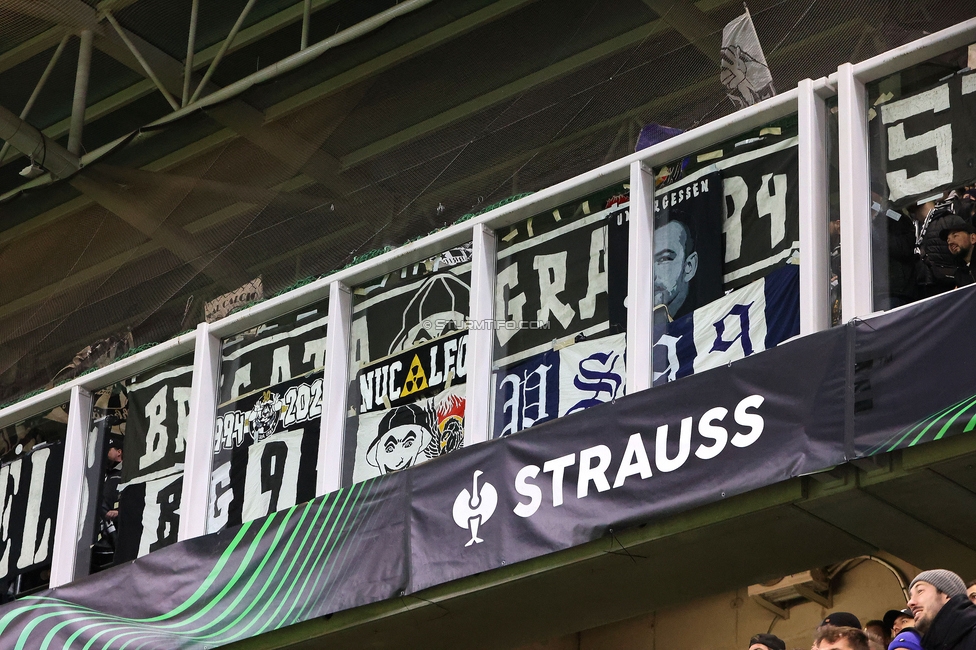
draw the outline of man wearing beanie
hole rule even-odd
[[[976,650],[976,607],[966,596],[965,584],[958,575],[948,570],[938,569],[921,572],[911,583],[909,591],[911,598],[907,605],[914,615],[915,627],[922,635],[922,645],[925,650]]]

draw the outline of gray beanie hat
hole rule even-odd
[[[966,587],[964,581],[956,573],[943,569],[935,569],[933,570],[924,571],[916,576],[910,585],[909,589],[919,582],[925,582],[930,584],[951,598],[957,595],[966,593]]]

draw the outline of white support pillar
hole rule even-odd
[[[87,563],[79,567],[79,560],[90,555],[90,545],[87,540],[78,540],[82,522],[85,490],[88,429],[91,413],[92,395],[78,385],[71,388],[59,499],[59,503],[53,549],[50,582],[52,588],[68,583],[88,573]],[[84,570],[79,575],[76,571],[80,568]]]
[[[183,488],[181,499],[179,532],[177,537],[181,541],[206,534],[214,428],[217,403],[217,390],[220,368],[220,340],[211,334],[207,322],[197,325],[189,409],[186,437]]]
[[[352,297],[349,288],[339,281],[335,281],[330,285],[329,312],[323,387],[323,407],[321,416],[316,494],[321,496],[341,488],[349,367],[349,344],[352,313]]]
[[[654,178],[653,171],[645,167],[643,162],[637,160],[630,165],[630,208],[629,215],[627,329],[627,394],[651,388],[653,382],[653,257],[654,193]]]
[[[841,268],[842,318],[846,322],[873,312],[873,291],[870,200],[868,153],[867,93],[864,85],[854,75],[853,67],[849,62],[838,67],[838,111]]]
[[[478,223],[473,229],[472,236],[473,246],[469,311],[470,321],[479,324],[468,332],[466,369],[467,373],[467,395],[465,416],[464,445],[468,446],[489,440],[491,436],[492,354],[495,334],[494,323],[494,309],[497,248],[494,230]]]
[[[817,95],[810,79],[805,79],[799,82],[798,106],[799,206],[800,274],[800,334],[804,335],[827,329],[830,324],[829,283],[828,195],[826,149],[826,108],[824,100]]]

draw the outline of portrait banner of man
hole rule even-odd
[[[655,322],[659,324],[673,321],[722,296],[722,236],[724,201],[722,174],[717,171],[702,175],[697,175],[655,191],[654,244],[654,300]]]

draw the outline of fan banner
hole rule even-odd
[[[549,351],[535,356],[495,374],[494,426],[493,437],[508,435],[541,423],[603,403],[612,401],[625,394],[626,384],[626,368],[625,359],[626,335],[622,333],[601,338],[582,341],[554,351]]]
[[[323,373],[321,369],[227,403],[218,408],[216,417],[208,518],[208,532],[248,521],[313,498],[315,491],[322,408]]]
[[[0,466],[0,584],[7,586],[10,578],[51,563],[58,508],[64,448],[63,442],[46,442],[34,446],[29,453],[24,454],[15,460]]]
[[[221,404],[247,394],[255,392],[323,367],[325,363],[326,335],[328,318],[327,300],[287,315],[222,341],[219,398]]]
[[[0,649],[79,643],[102,647],[204,648],[228,643],[349,608],[418,593],[427,588],[606,537],[609,530],[618,531],[844,463],[859,453],[879,453],[905,444],[884,445],[916,416],[928,434],[901,437],[922,442],[971,430],[972,415],[958,411],[966,387],[976,385],[976,369],[963,361],[947,375],[944,363],[935,367],[946,349],[959,349],[964,360],[976,304],[976,289],[965,288],[921,304],[793,340],[726,365],[539,424],[519,433],[458,450],[446,458],[391,472],[205,536],[174,544],[129,563],[0,607]],[[919,377],[934,374],[962,387],[950,394],[918,389]],[[907,415],[896,416],[891,404],[906,404]],[[145,598],[145,584],[152,584],[155,598]],[[918,337],[904,336],[913,326]]]
[[[872,176],[877,187],[887,186],[888,198],[892,206],[898,209],[932,198],[940,199],[944,190],[970,184],[974,179],[971,153],[976,147],[976,139],[970,127],[976,117],[976,72],[965,71],[945,78],[936,85],[897,100],[884,102],[884,96],[879,99],[880,119],[872,119],[869,124],[872,143],[880,145],[880,151],[872,151]]]
[[[540,215],[508,230],[496,233],[499,243],[496,277],[495,316],[497,322],[494,360],[496,368],[509,366],[551,349],[554,342],[580,335],[591,337],[624,331],[626,322],[625,302],[627,289],[626,273],[629,214],[629,203],[614,203],[606,209],[590,213],[589,203],[584,201],[575,218],[556,209],[552,214]]]
[[[118,538],[115,553],[115,562],[134,559],[176,541],[177,537],[192,375],[192,358],[185,357],[175,362],[183,364],[173,368],[171,364],[129,380],[126,393],[128,404],[119,490]]]
[[[655,385],[721,366],[775,346],[799,334],[799,266],[787,265],[772,272],[768,275],[728,294],[659,329],[654,345]]]

